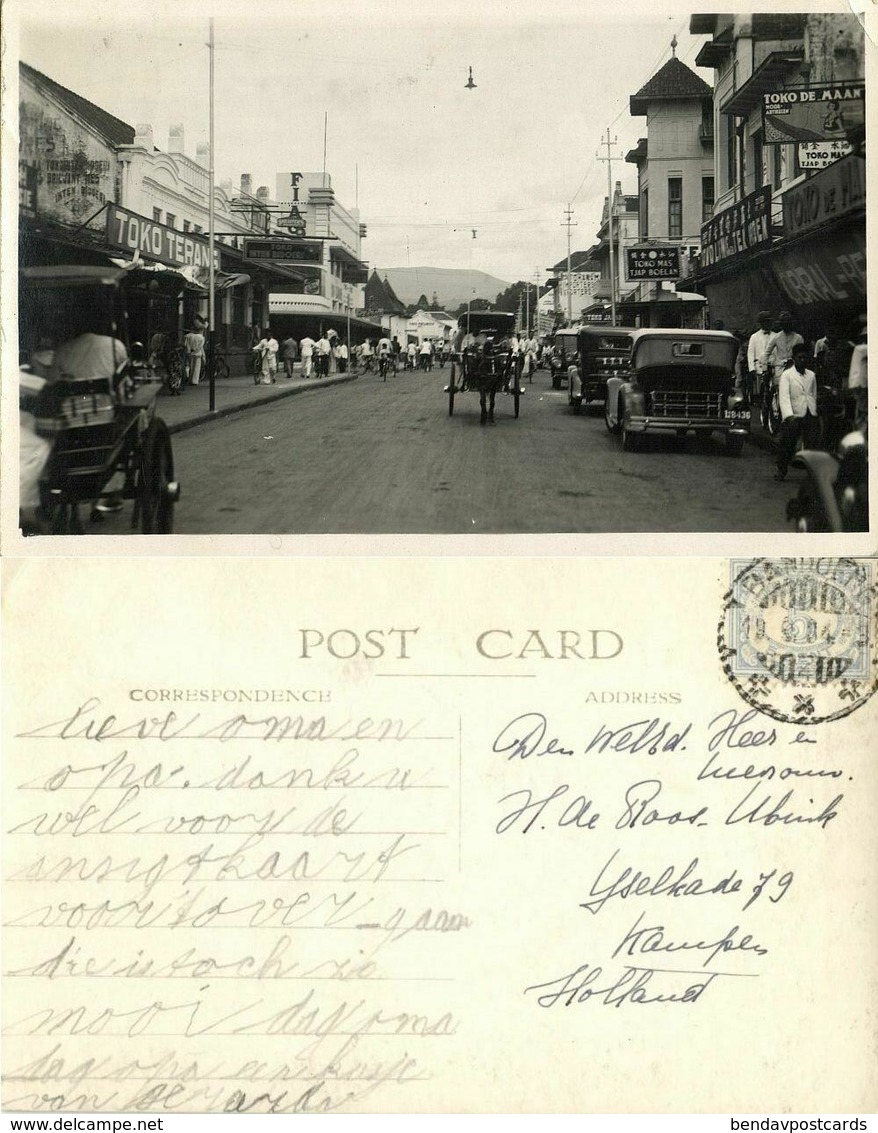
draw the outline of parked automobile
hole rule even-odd
[[[622,435],[623,447],[630,451],[636,450],[647,432],[674,433],[684,437],[688,432],[721,433],[726,439],[727,452],[739,456],[750,427],[750,411],[744,408],[743,391],[736,385],[735,364],[738,348],[737,339],[729,332],[674,329],[645,329],[633,332],[629,374],[608,378],[604,414],[608,430]]]
[[[568,366],[578,366],[578,333],[580,328],[572,327],[556,331],[553,338],[550,368],[553,389],[558,390],[568,384]]]
[[[609,378],[626,375],[630,364],[631,338],[635,328],[606,326],[581,326],[578,332],[578,379],[568,391],[568,401],[575,414],[580,413],[582,406],[604,405],[606,398],[607,382]]]

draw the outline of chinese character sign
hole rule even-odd
[[[680,256],[679,247],[669,247],[630,248],[626,249],[626,263],[627,277],[628,281],[676,280],[680,278]]]

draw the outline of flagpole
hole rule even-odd
[[[209,411],[215,411],[215,369],[214,362],[215,340],[215,264],[214,169],[214,20],[212,16],[209,20],[209,222],[208,238],[209,248],[209,314],[208,318],[209,334],[208,362],[209,366]]]

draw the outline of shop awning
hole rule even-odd
[[[761,106],[763,94],[777,90],[782,84],[791,69],[803,63],[803,53],[801,47],[794,50],[774,52],[768,55],[745,82],[727,98],[720,108],[721,114],[747,118],[755,109]]]

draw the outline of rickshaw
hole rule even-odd
[[[631,337],[636,328],[607,326],[583,326],[579,327],[577,336],[578,376],[568,391],[568,403],[575,414],[579,414],[583,406],[604,405],[606,399],[607,383],[610,378],[624,376],[629,370],[631,347]]]
[[[739,341],[729,332],[674,329],[645,329],[633,331],[629,373],[608,378],[604,414],[607,428],[612,434],[621,432],[624,449],[631,452],[638,449],[646,432],[673,433],[683,437],[690,431],[704,433],[718,432],[725,436],[727,452],[739,456],[750,428],[750,411],[744,407],[744,393],[736,386],[735,369]]]
[[[134,502],[131,523],[145,534],[167,534],[173,530],[174,506],[180,496],[168,427],[155,413],[155,402],[162,385],[149,366],[142,343],[127,344],[127,327],[120,283],[124,269],[65,265],[22,269],[20,285],[20,398],[24,452],[24,430],[33,429],[34,448],[41,440],[48,453],[38,479],[38,528],[31,533],[80,534],[84,531],[80,508],[88,506],[90,521],[97,522],[127,499]]]
[[[458,321],[458,334],[455,341],[450,382],[444,389],[448,396],[448,413],[453,415],[455,394],[477,389],[480,399],[480,424],[493,423],[496,393],[502,389],[513,397],[514,417],[519,418],[521,396],[524,392],[509,346],[509,339],[514,332],[516,317],[512,312],[473,311],[461,315]]]

